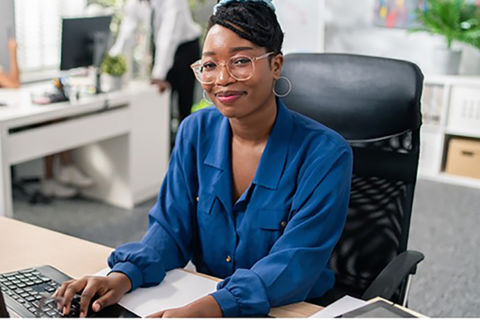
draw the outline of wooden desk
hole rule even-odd
[[[7,218],[0,217],[0,274],[21,269],[44,265],[50,265],[62,271],[73,278],[78,278],[88,274],[93,274],[106,267],[107,258],[113,249],[108,247],[83,240]],[[270,314],[275,317],[307,317],[321,310],[321,307],[306,303],[299,303],[272,309]]]

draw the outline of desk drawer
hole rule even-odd
[[[34,159],[62,151],[76,148],[85,145],[129,133],[130,129],[130,111],[127,107],[120,109],[115,109],[93,114],[79,118],[69,119],[65,121],[51,124],[15,133],[7,134],[6,153],[8,161],[11,165]]]

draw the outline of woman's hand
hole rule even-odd
[[[63,314],[65,315],[69,313],[72,300],[76,294],[81,292],[80,307],[80,317],[86,317],[90,302],[94,296],[98,297],[96,301],[93,303],[92,310],[97,312],[106,307],[117,303],[131,288],[131,283],[129,279],[125,274],[114,272],[107,277],[91,276],[86,276],[77,280],[72,280],[64,282],[58,290],[54,293],[53,297],[64,297],[64,304],[57,307],[63,308]]]
[[[17,43],[15,39],[12,38],[8,40],[8,51],[11,57],[14,56],[16,57],[17,49]]]
[[[219,305],[213,297],[209,295],[193,302],[183,307],[162,311],[151,315],[148,317],[163,318],[183,318],[194,317],[198,318],[203,317],[211,318],[218,317],[222,317],[223,315]]]

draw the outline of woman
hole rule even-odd
[[[4,67],[0,64],[0,88],[19,88],[20,84],[20,74],[18,65],[17,60],[17,42],[13,39],[8,39],[8,50],[10,58],[10,72],[5,72]]]
[[[101,297],[92,304],[95,311],[118,301],[127,292],[141,286],[151,286],[160,283],[168,270],[184,267],[191,258],[199,272],[226,279],[218,284],[217,291],[184,307],[160,312],[152,316],[177,317],[261,316],[268,313],[272,307],[320,297],[334,285],[334,275],[328,266],[331,253],[342,232],[348,204],[352,165],[352,153],[348,145],[339,135],[320,124],[287,109],[274,93],[275,80],[279,79],[283,60],[281,52],[283,33],[278,23],[271,1],[254,1],[224,0],[217,5],[215,13],[210,19],[201,61],[191,66],[215,106],[195,113],[186,119],[180,128],[178,139],[157,203],[150,211],[148,231],[142,241],[121,246],[108,258],[112,271],[107,278],[87,277],[62,285],[56,295],[66,297],[66,311],[74,293],[83,291],[82,311],[95,293]]]

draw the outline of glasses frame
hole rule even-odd
[[[255,65],[258,60],[261,60],[266,58],[276,53],[272,51],[256,57],[243,56],[239,56],[231,57],[228,61],[228,63],[223,62],[221,63],[217,63],[217,67],[225,67],[229,75],[233,78],[238,81],[247,81],[252,78],[255,72]],[[248,78],[244,79],[239,79],[232,75],[232,73],[230,69],[230,62],[234,59],[243,58],[248,58],[253,61],[252,62],[252,70],[251,74]],[[190,66],[197,80],[198,81],[202,84],[206,84],[207,85],[212,84],[216,81],[216,77],[218,77],[218,75],[212,78],[214,79],[210,82],[206,82],[201,80],[198,75],[196,71],[196,68],[201,67],[203,64],[201,60],[201,59],[194,63]]]

